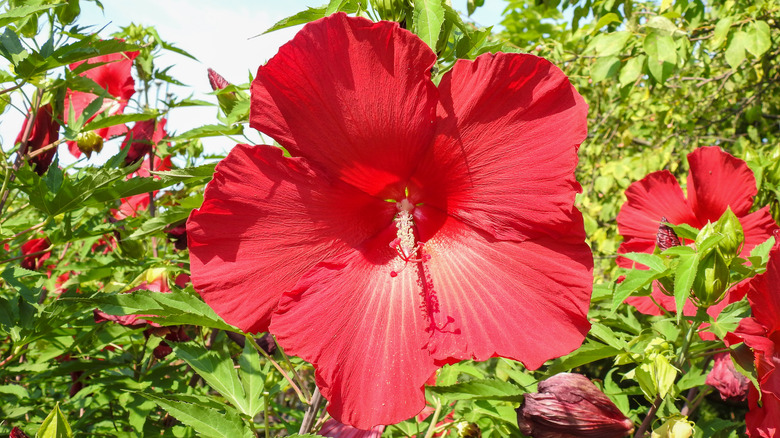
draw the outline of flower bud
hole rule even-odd
[[[651,438],[688,438],[692,436],[694,430],[692,422],[687,421],[687,417],[672,417],[663,424],[652,432]]]
[[[662,217],[659,226],[656,236],[656,247],[662,252],[672,247],[681,246],[681,243],[679,238],[673,229],[664,223],[668,223],[667,217]]]
[[[737,371],[732,361],[730,354],[726,353],[720,353],[714,356],[714,364],[712,369],[708,375],[705,383],[713,387],[719,391],[721,398],[725,401],[731,401],[736,402],[745,401],[750,384],[749,379]]]
[[[29,438],[29,436],[19,428],[14,426],[10,433],[9,438]]]
[[[739,220],[729,207],[720,218],[714,225],[714,231],[723,235],[723,239],[719,241],[717,245],[725,259],[729,262],[740,253],[744,242],[744,233],[743,228]]]
[[[220,107],[225,114],[229,114],[235,105],[238,99],[238,97],[235,92],[224,92],[217,95],[217,97]],[[227,87],[231,85],[227,80],[212,69],[208,68],[208,74],[209,82],[212,90],[216,91]]]
[[[458,432],[458,437],[463,438],[480,438],[482,435],[481,430],[477,424],[464,421],[457,423],[456,428]]]
[[[540,382],[538,386],[539,393],[526,395],[522,405],[518,409],[518,427],[523,434],[536,438],[621,438],[633,431],[633,425],[604,393],[599,390],[586,376],[574,373],[561,373]]]
[[[708,222],[699,232],[696,238],[695,243],[697,248],[700,248],[706,239],[712,236],[716,233],[714,226],[711,222]]]
[[[94,151],[99,153],[102,149],[104,139],[100,135],[93,131],[89,131],[78,134],[76,142],[79,150],[87,155],[89,158]]]
[[[714,248],[713,250],[709,251],[699,263],[696,275],[693,284],[693,294],[697,299],[699,307],[708,307],[720,301],[723,297],[728,287],[730,273],[728,264],[718,248]]]

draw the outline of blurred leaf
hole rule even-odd
[[[68,3],[57,3],[55,4],[49,4],[25,6],[15,7],[0,15],[0,27],[3,27],[16,21],[21,18],[24,18],[37,12],[62,6]]]
[[[733,36],[729,42],[725,54],[725,58],[732,69],[736,69],[744,60],[746,56],[746,48],[749,43],[749,38],[746,32],[742,31],[737,31]]]
[[[596,54],[601,57],[616,55],[622,51],[631,35],[631,33],[627,31],[619,31],[606,34],[600,34],[594,38],[585,50],[585,52],[591,51],[595,51]]]
[[[771,48],[770,27],[765,21],[758,20],[750,23],[747,33],[747,39],[745,47],[749,52],[758,58]]]
[[[641,74],[643,69],[646,58],[646,55],[638,55],[627,60],[625,65],[621,68],[619,78],[619,85],[624,86],[634,83]]]
[[[558,359],[555,359],[552,364],[548,367],[547,374],[552,375],[572,369],[599,360],[611,357],[621,352],[621,350],[599,342],[587,339],[585,343],[579,348],[570,354]]]
[[[679,262],[675,271],[674,290],[675,301],[677,312],[677,318],[678,324],[681,319],[683,314],[683,307],[691,292],[691,288],[695,279],[697,271],[699,259],[699,254],[692,254],[690,255],[682,255],[678,257]]]
[[[622,21],[616,13],[611,12],[601,17],[595,25],[593,29],[593,33],[597,32],[605,26],[609,24],[616,23],[621,23]]]
[[[205,125],[185,132],[175,137],[170,138],[171,141],[187,140],[197,138],[221,136],[234,135],[238,135],[243,133],[243,128],[241,125],[231,126],[212,124],[210,125]]]
[[[620,255],[622,256],[647,267],[656,272],[663,272],[667,270],[666,264],[662,258],[654,254],[644,253],[639,253],[633,252],[631,253],[627,253]]]
[[[110,116],[105,112],[100,114],[94,119],[83,127],[81,131],[90,131],[126,123],[134,122],[153,119],[161,115],[157,112],[150,112],[131,114],[123,114]]]
[[[728,36],[731,26],[733,22],[733,17],[729,16],[722,19],[717,22],[714,29],[712,38],[709,43],[709,47],[711,50],[715,50],[719,49],[721,45],[725,42]]]
[[[608,57],[601,57],[596,60],[591,71],[591,77],[594,83],[597,83],[616,75],[620,67],[620,59],[616,56],[610,56]]]
[[[657,32],[651,32],[646,35],[644,42],[644,47],[648,57],[648,69],[655,80],[660,83],[664,83],[673,73],[677,60],[676,47],[671,36],[661,34]]]
[[[468,16],[471,16],[475,11],[478,7],[482,7],[484,4],[484,0],[468,0],[467,3],[467,10]]]
[[[187,219],[192,209],[190,208],[173,207],[146,221],[129,236],[124,239],[127,240],[131,240],[143,238],[155,233],[162,231],[170,225]]]
[[[26,51],[17,35],[10,27],[6,27],[5,31],[0,37],[0,54],[9,61],[12,65],[16,65],[28,56],[28,52]]]

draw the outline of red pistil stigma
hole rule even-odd
[[[395,271],[391,271],[390,274],[391,277],[397,277],[398,273]]]

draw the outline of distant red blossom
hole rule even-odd
[[[332,418],[325,422],[318,433],[321,436],[335,438],[380,438],[385,428],[385,425],[376,426],[368,430],[359,429],[343,424]]]
[[[53,110],[51,104],[47,104],[40,107],[36,113],[32,128],[29,134],[27,149],[28,153],[34,152],[58,140],[60,124],[53,116]],[[30,159],[30,163],[37,174],[42,175],[47,171],[57,151],[55,147]],[[16,139],[16,143],[21,143],[27,127],[28,119],[26,118]]]
[[[98,114],[105,112],[109,115],[121,115],[135,91],[135,82],[131,74],[133,60],[138,56],[140,52],[134,51],[103,55],[70,64],[69,69],[75,70],[84,63],[101,65],[81,72],[79,75],[91,79],[116,99],[105,99],[100,111],[94,116],[90,120]],[[65,96],[63,120],[68,121],[70,112],[73,111],[75,120],[79,118],[89,104],[99,97],[92,93],[68,89]],[[95,131],[99,136],[105,139],[125,133],[128,128],[123,124],[98,129]],[[80,157],[81,153],[76,143],[71,140],[68,144],[70,152],[76,157]]]
[[[31,270],[38,270],[43,267],[44,262],[51,257],[51,251],[42,252],[51,246],[51,243],[48,238],[42,237],[29,240],[21,246],[22,255],[26,256],[22,259],[21,266],[26,269]]]
[[[394,24],[335,14],[307,25],[259,71],[252,85],[250,124],[282,145],[291,157],[277,147],[237,145],[219,165],[200,209],[193,212],[187,224],[193,285],[220,317],[248,332],[272,331],[284,349],[314,364],[317,384],[328,401],[328,412],[338,421],[364,430],[409,418],[425,407],[424,384],[438,367],[465,359],[485,360],[499,355],[521,361],[531,370],[580,346],[590,326],[586,318],[592,287],[592,256],[586,244],[582,216],[572,203],[580,187],[574,177],[578,146],[586,137],[587,106],[561,70],[542,58],[521,54],[485,54],[473,61],[459,60],[436,87],[430,77],[437,55],[418,37]]]
[[[712,369],[708,375],[705,383],[715,388],[719,392],[722,399],[729,401],[745,401],[750,384],[747,378],[736,370],[729,353],[719,353],[714,356],[714,364]]]
[[[770,252],[770,256],[766,272],[754,278],[750,283],[750,288],[747,295],[752,311],[752,317],[743,319],[734,334],[753,350],[759,388],[751,386],[748,396],[750,410],[746,416],[746,420],[748,436],[752,438],[772,438],[780,436],[780,233],[775,232],[776,243]]]
[[[627,198],[617,217],[618,230],[624,239],[617,253],[639,252],[652,253],[656,246],[659,233],[659,227],[664,220],[675,225],[685,224],[700,229],[709,222],[716,222],[729,207],[739,219],[746,237],[740,256],[745,257],[757,245],[766,241],[777,227],[769,212],[769,206],[750,213],[757,190],[755,177],[745,162],[715,147],[700,147],[688,155],[690,170],[687,181],[687,200],[675,177],[666,170],[651,173],[639,181],[632,183],[625,192]],[[644,314],[659,315],[663,312],[654,304],[650,297],[631,297],[625,301]],[[732,288],[725,300],[707,310],[714,317],[727,305],[744,297],[744,289]],[[675,311],[674,297],[666,295],[656,285],[651,297],[668,311]],[[690,300],[685,303],[684,314],[696,314],[695,306]],[[629,269],[635,263],[619,256],[618,265]],[[641,270],[647,267],[637,265]]]
[[[165,125],[167,121],[164,117],[159,120],[153,119],[136,122],[131,130],[129,130],[121,147],[123,150],[129,148],[125,160],[127,166],[139,160],[144,159],[163,138],[167,136],[165,129]]]

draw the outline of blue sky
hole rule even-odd
[[[106,28],[101,32],[105,37],[132,22],[155,27],[162,38],[189,52],[200,61],[195,61],[177,54],[168,53],[156,61],[158,67],[174,65],[168,73],[190,87],[170,90],[180,96],[194,95],[197,99],[214,100],[214,96],[205,96],[210,90],[206,74],[206,68],[213,68],[230,81],[236,83],[246,82],[249,74],[273,56],[281,45],[293,37],[298,28],[285,29],[256,37],[279,20],[311,6],[321,6],[327,0],[234,0],[227,2],[211,0],[103,0],[105,10],[101,11],[94,3],[81,0],[82,13],[77,24]],[[180,133],[201,125],[215,122],[216,108],[176,108],[169,117],[168,130]],[[18,133],[24,116],[18,111],[9,108],[0,121],[0,136],[4,149],[8,149]],[[481,25],[488,26],[497,24],[506,2],[502,0],[486,0],[486,6],[478,9],[472,19]],[[208,152],[226,153],[234,144],[224,137],[204,140]],[[101,163],[117,151],[120,141],[115,140],[106,144],[105,152],[93,156],[89,163]],[[62,164],[73,163],[72,156],[61,148],[59,156]],[[457,10],[466,11],[466,0],[453,0],[452,4]],[[250,140],[257,142],[263,141],[259,134],[250,132]]]

